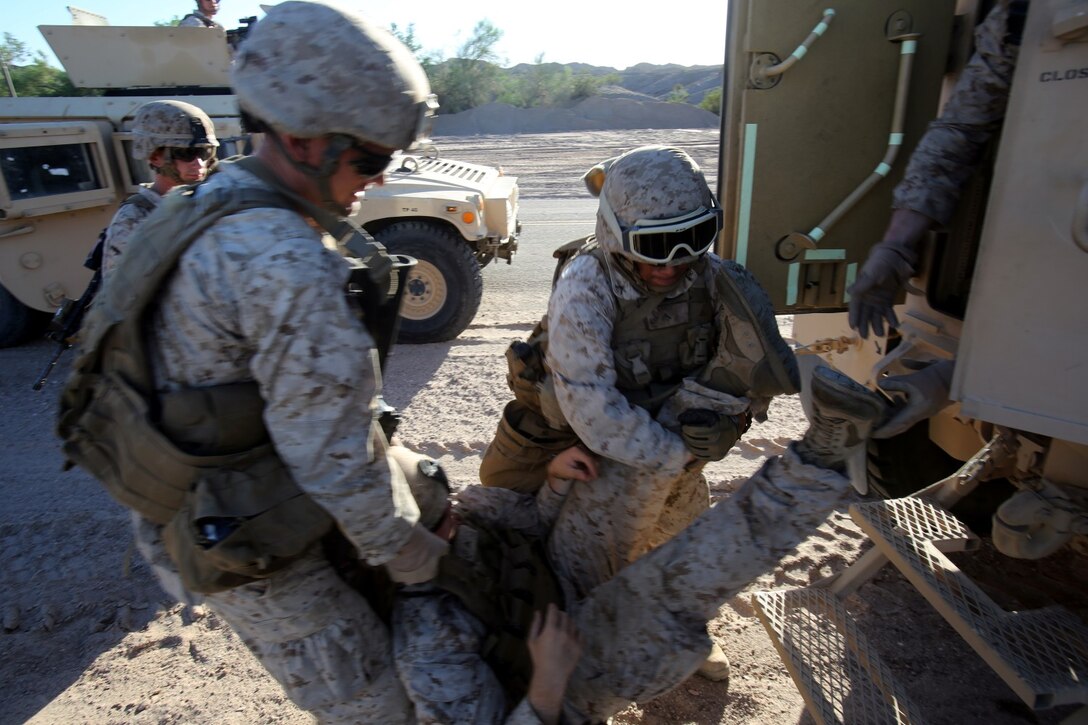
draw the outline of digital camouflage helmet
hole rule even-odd
[[[214,149],[219,146],[212,121],[206,113],[198,107],[181,101],[163,100],[148,102],[137,109],[132,126],[133,144],[132,152],[135,159],[148,160],[155,151],[162,148],[175,149]]]
[[[626,260],[654,265],[673,265],[693,262],[712,248],[721,228],[722,214],[701,170],[691,157],[680,149],[660,146],[648,146],[638,148],[597,165],[585,175],[584,180],[590,191],[600,198],[595,237],[603,249]]]
[[[374,25],[351,10],[324,3],[292,0],[274,6],[252,29],[240,47],[231,71],[231,82],[243,110],[277,132],[304,138],[338,135],[392,149],[407,149],[419,136],[435,105],[426,75],[410,51],[387,31]]]

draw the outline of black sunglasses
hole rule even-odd
[[[388,167],[392,161],[392,154],[383,154],[374,152],[358,145],[354,145],[350,147],[360,155],[348,162],[356,173],[362,177],[375,177],[381,175]]]
[[[195,160],[198,158],[204,161],[210,160],[215,153],[215,149],[211,147],[193,147],[189,148],[170,148],[170,155],[173,160],[187,163]]]

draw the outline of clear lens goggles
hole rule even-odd
[[[621,224],[602,194],[600,198],[600,207],[606,223],[616,236],[621,239],[623,250],[633,259],[655,265],[678,265],[694,261],[707,252],[715,243],[722,225],[723,213],[721,208],[712,202],[712,208],[703,207],[682,216],[657,220],[638,220],[629,228]]]
[[[175,148],[170,148],[170,156],[172,160],[188,163],[198,159],[205,161],[209,161],[215,154],[216,148],[208,146],[201,147]]]

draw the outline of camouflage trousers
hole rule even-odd
[[[639,469],[609,460],[601,460],[598,479],[587,485],[577,485],[572,488],[553,528],[548,543],[548,556],[557,575],[568,583],[575,597],[582,597],[645,554],[676,535],[709,506],[709,487],[701,473],[693,471],[674,476]]]
[[[569,684],[564,705],[565,723],[601,723],[634,702],[647,702],[683,682],[701,666],[711,645],[705,626],[722,605],[808,536],[832,509],[843,504],[851,490],[848,480],[836,472],[806,464],[791,451],[772,459],[732,496],[699,515],[689,526],[582,597],[573,597],[567,587],[566,606],[582,635],[583,653]],[[506,703],[500,681],[478,654],[489,633],[455,598],[442,591],[420,592],[396,598],[394,632],[397,666],[422,723],[505,723],[535,721],[526,703]],[[479,505],[471,509],[498,527],[518,519],[512,513]],[[484,488],[474,492],[473,503],[479,498],[511,493],[500,489]],[[579,498],[567,498],[563,509],[578,507]],[[599,482],[575,484],[574,490],[595,488]]]
[[[773,458],[734,494],[698,516],[691,525],[596,588],[587,597],[569,607],[584,638],[583,655],[567,692],[567,714],[571,722],[601,722],[634,702],[645,702],[666,692],[694,674],[705,658],[710,644],[705,625],[725,603],[807,537],[850,493],[849,480],[835,472],[804,463],[791,449],[781,456]]]
[[[227,622],[298,707],[311,713],[319,723],[414,723],[413,710],[393,667],[389,632],[361,595],[344,583],[322,555],[320,546],[313,546],[311,552],[269,578],[203,597],[206,604]],[[138,549],[151,566],[163,589],[180,601],[193,602],[195,598],[183,589],[179,576],[161,541],[161,528],[133,514],[134,531]]]

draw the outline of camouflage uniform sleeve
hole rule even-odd
[[[394,602],[392,629],[394,658],[399,675],[412,702],[419,723],[503,723],[506,707],[505,696],[501,684],[479,653],[487,631],[483,624],[469,613],[456,598],[426,585],[418,585],[405,590]],[[534,722],[521,718],[509,722]]]
[[[536,493],[536,502],[538,514],[542,526],[547,532],[552,529],[566,500],[566,495],[556,493],[546,481]],[[576,481],[575,486],[584,484]]]
[[[975,32],[976,51],[963,70],[939,118],[931,123],[927,132],[912,154],[903,179],[893,193],[893,208],[914,210],[944,225],[951,219],[963,186],[980,160],[989,139],[999,129],[1005,114],[1018,48],[1005,40],[1008,11],[1007,2],[999,2]]]
[[[105,278],[116,266],[135,229],[149,216],[151,212],[135,204],[125,204],[119,208],[107,228],[103,251],[102,266],[102,274]]]
[[[605,457],[643,470],[676,473],[681,471],[687,459],[687,452],[681,439],[655,422],[646,410],[630,404],[616,386],[617,379],[611,342],[616,311],[606,271],[590,256],[584,255],[574,260],[564,271],[557,283],[549,301],[547,360],[553,375],[557,400],[568,422],[588,448]]]
[[[277,451],[301,489],[329,513],[363,558],[373,565],[388,563],[407,541],[420,514],[403,475],[386,452],[383,439],[372,437],[372,402],[375,394],[374,341],[349,306],[343,290],[350,270],[341,256],[323,246],[320,236],[295,212],[278,208],[254,208],[222,218],[186,250],[156,308],[149,349],[158,390],[255,381],[265,402],[264,422]],[[255,179],[240,169],[228,168],[205,183],[208,189],[258,184]]]

